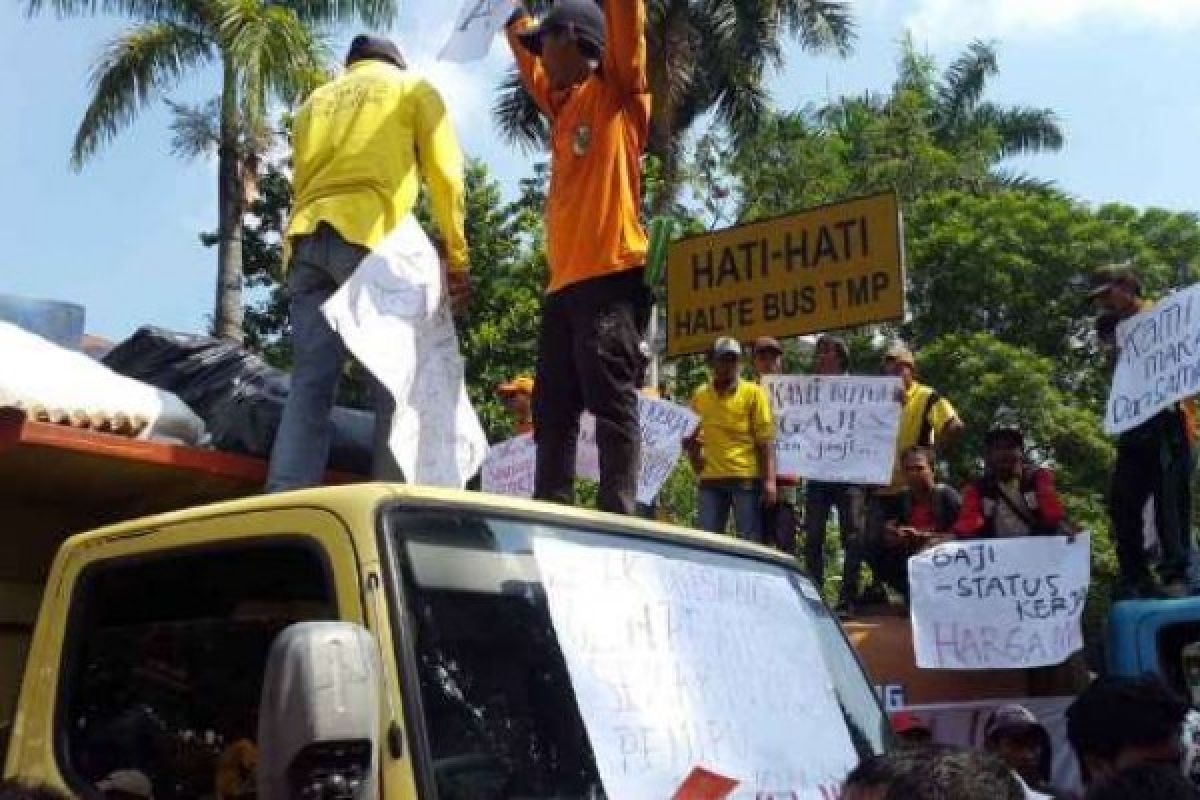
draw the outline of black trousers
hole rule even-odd
[[[595,416],[600,477],[598,503],[600,510],[631,515],[635,512],[637,479],[640,462],[640,432],[637,391],[648,363],[641,346],[650,307],[650,294],[643,282],[643,270],[639,268],[575,283],[546,297],[541,321],[533,403],[535,437],[537,445],[534,497],[570,505],[574,502],[575,457],[581,411],[587,410]]]
[[[1172,410],[1160,413],[1119,438],[1110,494],[1110,512],[1122,582],[1134,584],[1146,581],[1150,578],[1143,536],[1143,510],[1148,499],[1154,499],[1156,525],[1162,550],[1162,559],[1159,570],[1164,583],[1185,580],[1190,554],[1191,530],[1190,453],[1180,412]]]

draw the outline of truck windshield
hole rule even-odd
[[[670,798],[700,767],[739,784],[730,797],[833,797],[844,773],[863,757],[883,750],[887,721],[846,639],[806,578],[781,565],[668,541],[551,525],[525,519],[446,511],[396,510],[387,519],[408,638],[402,658],[418,681],[427,785],[434,785],[440,800],[503,798]]]

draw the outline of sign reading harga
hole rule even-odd
[[[707,350],[717,336],[728,335],[744,340],[764,335],[783,337],[902,318],[904,310],[903,246],[896,194],[888,192],[680,240],[669,246],[667,265],[667,354],[679,355]]]

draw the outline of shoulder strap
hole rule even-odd
[[[1015,514],[1032,530],[1036,530],[1039,526],[1039,522],[1031,516],[1028,510],[1016,504],[1003,487],[997,484],[997,499],[1002,502]]]
[[[922,412],[921,425],[917,441],[917,444],[924,447],[930,447],[933,443],[934,433],[930,419],[931,412],[940,399],[940,394],[935,390],[931,389]]]

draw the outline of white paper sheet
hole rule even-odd
[[[552,617],[607,796],[627,800],[662,800],[669,797],[696,765],[740,781],[731,797],[740,800],[769,797],[821,800],[835,796],[845,774],[858,760],[828,676],[811,615],[785,576],[672,558],[648,552],[538,538],[533,545]]]
[[[464,63],[483,59],[489,51],[491,42],[516,8],[510,0],[464,0],[450,37],[439,54],[440,60]]]

